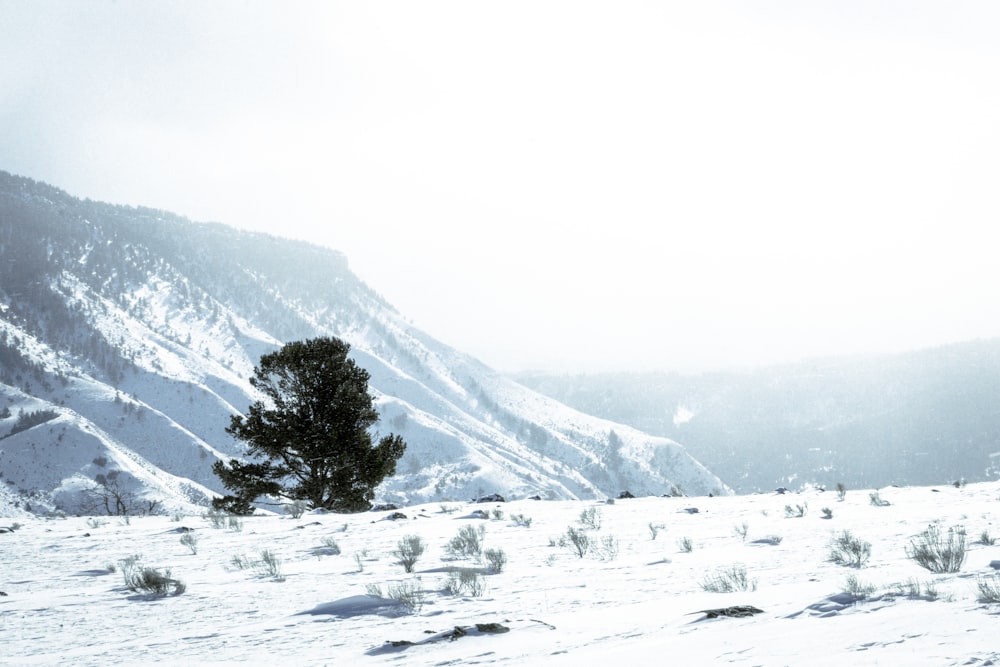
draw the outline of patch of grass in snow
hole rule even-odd
[[[853,600],[857,601],[866,599],[874,593],[877,589],[875,585],[861,581],[857,576],[852,574],[848,576],[845,582],[844,590]]]
[[[253,569],[261,576],[269,576],[278,581],[284,581],[284,577],[282,573],[282,561],[275,553],[267,549],[260,551],[260,558],[250,558],[244,555],[233,555],[230,560],[230,565],[239,570],[244,570]]]
[[[418,577],[412,580],[392,583],[388,585],[384,593],[380,584],[366,584],[366,593],[371,596],[383,599],[390,599],[400,602],[412,613],[419,613],[423,606],[426,596],[421,579]]]
[[[716,570],[713,574],[705,576],[701,583],[701,587],[705,592],[724,593],[743,591],[757,591],[757,580],[749,578],[746,568],[741,565],[733,565]]]

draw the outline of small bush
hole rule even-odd
[[[825,507],[821,509],[822,515],[823,513],[822,519],[833,519],[833,510],[827,507]]]
[[[685,536],[678,541],[678,546],[680,551],[687,553],[692,552],[694,547],[693,542],[690,538]]]
[[[476,528],[470,524],[461,527],[456,535],[446,544],[445,549],[448,554],[455,558],[466,557],[472,557],[477,558],[481,556],[482,550],[482,541],[485,534],[485,527],[481,525]]]
[[[159,596],[174,595],[179,595],[186,591],[186,585],[179,580],[172,578],[170,568],[162,571],[152,567],[144,567],[136,572],[134,577],[127,581],[126,585],[130,590]]]
[[[665,524],[655,524],[651,522],[648,525],[651,540],[655,541],[658,535],[658,533],[666,527]]]
[[[235,568],[239,570],[245,570],[252,569],[262,576],[269,576],[279,581],[285,580],[281,571],[282,565],[282,561],[270,550],[265,549],[260,552],[260,558],[250,558],[244,555],[235,555],[231,557],[230,564]]]
[[[871,554],[871,543],[855,536],[850,531],[846,530],[834,536],[830,545],[829,560],[837,564],[859,568],[867,562]]]
[[[980,543],[986,546],[992,546],[995,544],[996,540],[990,533],[988,529],[984,529],[981,534],[980,539]]]
[[[220,529],[225,528],[227,519],[229,515],[224,511],[213,508],[202,514],[203,518],[209,522],[213,528]]]
[[[745,520],[742,523],[734,526],[733,529],[733,534],[738,537],[744,542],[746,541],[748,533],[748,524]]]
[[[197,536],[193,533],[186,533],[180,537],[180,543],[188,548],[194,556],[197,554],[198,540]]]
[[[878,507],[883,507],[888,506],[891,504],[889,501],[882,499],[878,491],[874,491],[869,493],[869,499],[870,505]]]
[[[967,554],[966,535],[964,528],[960,526],[949,528],[945,537],[938,525],[932,524],[920,534],[912,539],[906,549],[907,556],[921,566],[935,573],[951,573],[958,572],[965,560]]]
[[[734,565],[726,568],[720,568],[714,574],[706,576],[701,583],[702,589],[707,592],[726,593],[740,591],[757,591],[757,580],[749,578],[745,567],[741,565]]]
[[[337,540],[331,536],[327,536],[322,539],[322,546],[331,555],[337,555],[341,554],[341,548]]]
[[[89,517],[86,521],[86,525],[91,529],[95,530],[106,525],[107,525],[108,521],[94,517]]]
[[[875,592],[877,588],[872,584],[862,583],[854,574],[848,576],[845,582],[845,592],[849,594],[854,601],[863,600],[867,598]]]
[[[416,563],[425,550],[425,545],[422,539],[416,535],[408,535],[400,539],[393,554],[397,559],[397,563],[404,567],[405,572],[411,573]]]
[[[230,565],[238,570],[245,570],[252,567],[254,561],[241,554],[233,555],[230,560]]]
[[[938,597],[938,593],[932,582],[928,582],[922,585],[920,581],[914,578],[910,578],[907,582],[894,584],[894,594],[907,597],[913,599],[924,599],[933,600]]]
[[[803,503],[801,504],[796,504],[794,508],[790,505],[785,505],[784,511],[786,518],[799,518],[804,517],[808,509],[808,503]]]
[[[480,572],[471,568],[460,568],[450,573],[448,581],[446,585],[446,589],[450,594],[458,596],[480,597],[485,593],[487,585],[485,579]]]
[[[457,507],[452,505],[442,504],[438,507],[440,507],[440,512],[446,514],[451,514],[457,511]]]
[[[260,552],[260,560],[255,563],[255,569],[263,575],[269,576],[279,581],[284,581],[281,569],[282,567],[282,561],[271,550],[265,549]]]
[[[141,567],[142,556],[139,554],[135,554],[121,559],[118,562],[118,567],[122,572],[127,587],[131,578],[135,576],[136,571]],[[113,572],[115,569],[109,565],[109,570]]]
[[[579,517],[579,521],[582,525],[595,531],[600,530],[602,522],[602,514],[597,507],[591,507],[582,511]]]
[[[841,482],[836,483],[836,490],[838,501],[844,501],[846,497],[847,487]]]
[[[309,506],[308,502],[302,499],[298,499],[286,505],[285,508],[286,512],[294,519],[298,519],[302,517],[305,512],[309,510]]]
[[[988,576],[980,576],[977,580],[977,586],[979,594],[979,601],[986,603],[1000,603],[1000,574],[995,574]]]
[[[175,595],[180,595],[187,589],[184,583],[171,577],[171,572],[168,568],[162,571],[155,568],[143,566],[139,555],[134,555],[119,561],[125,585],[129,590],[158,596]]]
[[[607,535],[601,538],[600,549],[600,553],[602,560],[612,561],[616,559],[620,551],[619,541],[614,535]]]
[[[407,581],[390,584],[384,594],[379,584],[366,584],[366,593],[371,596],[386,599],[391,599],[400,602],[412,613],[418,613],[424,604],[425,594],[418,579],[414,581]]]
[[[573,552],[581,559],[585,557],[592,547],[592,542],[589,536],[583,531],[570,526],[562,538],[560,538],[560,545],[570,549]]]
[[[413,613],[419,612],[422,607],[425,596],[424,592],[420,586],[419,579],[416,582],[412,581],[400,582],[389,586],[387,590],[389,598],[400,602]]]
[[[504,511],[500,508],[494,508],[491,512],[491,516],[493,520],[503,520],[504,516]]]
[[[483,552],[483,556],[489,570],[495,573],[501,573],[507,564],[507,557],[503,549],[498,549],[488,548]]]
[[[523,526],[529,529],[533,521],[531,517],[526,516],[523,514],[514,514],[510,517],[515,526]]]

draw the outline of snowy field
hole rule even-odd
[[[265,665],[810,665],[1000,665],[1000,605],[982,602],[978,582],[995,582],[991,561],[1000,559],[1000,547],[981,543],[984,530],[999,537],[1000,486],[993,483],[963,487],[885,488],[878,492],[885,505],[872,505],[869,490],[849,490],[842,502],[833,491],[708,498],[645,498],[598,502],[438,503],[400,509],[407,518],[389,519],[391,512],[247,517],[232,524],[199,516],[134,518],[0,519],[0,557],[0,663],[14,665],[256,664]],[[968,557],[957,574],[933,574],[906,556],[907,545],[934,521],[942,528],[966,527]],[[171,578],[183,582],[184,592],[159,596],[127,589],[124,576],[144,566],[171,570]],[[871,544],[871,559],[860,569],[829,562],[831,539],[844,531]],[[413,534],[427,547],[408,574],[393,553],[402,539]],[[721,568],[738,575],[745,567],[747,591],[706,592]],[[496,561],[501,550],[508,561],[495,573],[486,557],[463,556],[448,546],[472,548],[482,528],[481,547]],[[742,606],[761,610],[746,617],[709,617],[701,611]],[[593,545],[581,558],[567,536],[568,528]],[[260,554],[274,555],[270,572]]]

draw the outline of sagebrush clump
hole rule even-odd
[[[507,563],[507,556],[503,549],[495,548],[488,548],[483,552],[483,556],[488,568],[491,572],[498,573],[502,572]]]
[[[582,511],[579,517],[579,522],[584,526],[595,531],[600,530],[602,523],[602,514],[596,507],[591,507]]]
[[[192,555],[196,555],[198,547],[198,537],[193,533],[186,533],[180,537],[180,543],[185,546],[191,551]]]
[[[459,529],[457,534],[446,544],[445,549],[450,556],[457,558],[467,557],[478,558],[482,555],[482,541],[485,535],[485,527],[481,525],[477,527],[467,524]]]
[[[401,603],[412,613],[418,613],[424,604],[425,592],[422,588],[419,577],[414,580],[389,584],[384,594],[380,585],[376,584],[366,584],[366,593],[371,596],[384,599],[391,599]]]
[[[977,587],[979,594],[979,601],[992,604],[1000,603],[1000,574],[996,573],[988,576],[984,575],[977,578]]]
[[[967,553],[966,533],[964,527],[956,526],[949,528],[945,534],[937,524],[931,524],[928,528],[912,539],[906,549],[906,555],[924,568],[935,573],[953,573],[959,571],[965,560]]]
[[[472,568],[458,568],[450,573],[448,581],[446,585],[446,589],[450,594],[458,596],[481,597],[485,592],[487,587],[485,579],[481,573],[477,570]]]
[[[425,550],[425,545],[421,537],[417,535],[408,535],[400,539],[393,554],[397,559],[397,563],[404,567],[405,572],[411,573],[416,563]]]
[[[565,534],[559,539],[559,545],[568,548],[581,559],[589,553],[593,544],[591,539],[583,530],[579,530],[572,526],[567,528]]]
[[[129,590],[156,596],[179,595],[186,591],[186,585],[178,579],[173,578],[169,568],[162,570],[153,567],[143,566],[140,555],[133,555],[119,561],[125,585]]]
[[[832,538],[830,545],[829,559],[836,564],[859,568],[864,566],[871,556],[871,543],[854,535],[847,529]]]

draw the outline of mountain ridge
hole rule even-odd
[[[211,462],[242,454],[244,449],[224,431],[229,416],[246,408],[255,397],[248,380],[259,357],[287,341],[332,334],[352,344],[352,357],[371,374],[370,387],[382,418],[378,428],[400,433],[409,446],[396,475],[378,489],[381,500],[403,503],[461,498],[489,492],[571,499],[608,496],[626,488],[638,493],[667,493],[676,486],[692,493],[729,493],[728,487],[671,440],[583,414],[521,386],[408,324],[397,310],[353,274],[343,253],[302,242],[229,228],[218,223],[198,223],[162,210],[119,206],[75,198],[54,187],[0,171],[0,403],[12,413],[0,422],[0,434],[8,433],[23,413],[47,409],[58,416],[0,440],[0,474],[18,504],[74,512],[111,469],[122,486],[139,498],[202,505],[222,488],[211,471]]]

